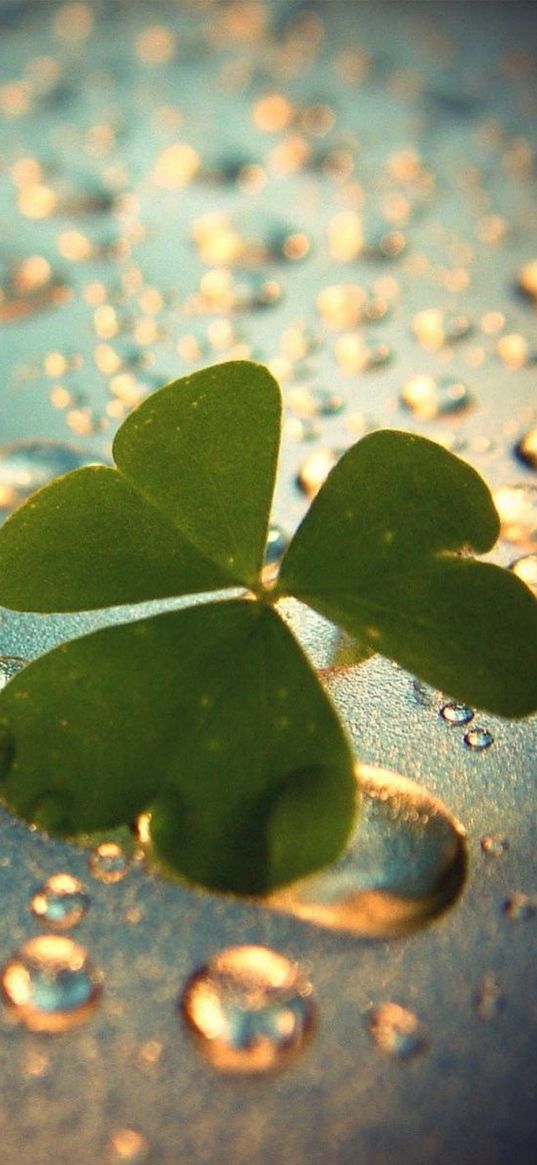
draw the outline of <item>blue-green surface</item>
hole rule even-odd
[[[219,358],[248,357],[271,363],[283,382],[287,405],[275,520],[292,532],[309,503],[294,479],[315,448],[343,449],[365,430],[394,425],[441,440],[475,465],[494,488],[520,482],[528,487],[525,530],[493,552],[502,565],[536,549],[535,468],[516,459],[515,444],[535,423],[535,304],[517,290],[519,269],[537,256],[535,16],[524,3],[347,3],[99,2],[72,6],[35,0],[0,4],[0,443],[48,438],[107,461],[117,423],[144,392]],[[0,953],[2,963],[39,927],[27,908],[35,888],[50,874],[66,868],[90,886],[91,909],[73,934],[104,974],[103,1000],[85,1027],[53,1038],[28,1034],[4,1007],[0,1020],[2,1165],[15,1165],[30,1147],[36,1165],[119,1161],[117,1133],[128,1128],[141,1133],[137,1158],[158,1165],[328,1164],[407,1165],[530,1165],[536,1158],[534,915],[504,905],[517,891],[535,895],[535,719],[515,724],[477,713],[470,725],[449,725],[438,713],[444,699],[387,662],[373,657],[360,671],[342,673],[330,683],[363,761],[401,771],[439,795],[469,831],[470,873],[464,897],[441,921],[405,940],[372,942],[325,931],[249,904],[183,890],[136,867],[118,884],[101,884],[87,870],[87,857],[2,815]],[[201,1059],[181,1023],[176,1004],[188,976],[217,949],[243,942],[266,943],[303,964],[314,985],[320,1019],[311,1045],[279,1075],[238,1080],[221,1076]],[[1,613],[0,651],[28,658],[110,616],[30,616]],[[422,1055],[402,1063],[381,1054],[367,1035],[368,1009],[390,999],[416,1012],[428,1035]],[[419,373],[464,380],[474,407],[420,418],[400,404],[402,386]],[[321,290],[353,283],[390,307],[379,319],[334,327],[316,306]],[[320,416],[296,389],[337,391],[342,411]],[[426,348],[417,312],[441,310],[446,340]],[[402,232],[406,246],[393,261],[374,251],[387,228]],[[392,358],[361,372],[359,338],[372,350],[387,343]],[[494,742],[480,753],[462,742],[472,724],[489,730]],[[366,245],[344,261],[343,229],[363,231]],[[305,639],[323,661],[317,625],[297,615]],[[270,307],[252,303],[264,279],[277,284]],[[282,258],[281,242],[301,234],[296,260]],[[229,214],[231,226],[213,232],[203,215]],[[488,975],[497,986],[498,1005],[482,1006]],[[20,303],[23,279],[34,279],[33,302]],[[48,263],[57,287],[47,285],[43,263],[20,267],[36,256]],[[198,151],[198,171],[187,149],[159,158],[178,143]],[[480,842],[494,838],[501,856],[488,857]],[[460,340],[453,319],[463,315],[471,326]],[[275,92],[289,103],[262,107],[258,103]]]

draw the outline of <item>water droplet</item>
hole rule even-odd
[[[344,408],[344,399],[338,392],[312,388],[301,387],[292,389],[286,395],[286,404],[295,416],[304,419],[308,419],[320,416],[331,416],[339,414]]]
[[[268,905],[325,927],[373,937],[386,937],[409,933],[436,917],[455,901],[463,886],[466,872],[466,844],[462,827],[441,802],[420,786],[396,773],[367,766],[357,766],[357,778],[362,794],[361,812],[358,825],[345,854],[332,866],[279,891],[266,900]]]
[[[510,566],[510,570],[518,576],[532,591],[537,597],[537,554],[531,554],[522,557],[513,562]]]
[[[486,973],[476,990],[473,999],[474,1009],[479,1019],[486,1021],[493,1019],[502,1011],[505,1005],[505,996],[503,991],[499,987],[495,977],[492,973]]]
[[[277,525],[270,525],[268,533],[264,558],[264,562],[266,566],[271,566],[279,563],[289,544],[289,537],[281,527]]]
[[[146,1160],[149,1149],[148,1143],[146,1139],[141,1133],[134,1129],[130,1128],[120,1128],[111,1137],[109,1143],[109,1153],[112,1160],[117,1161],[124,1161],[141,1162]]]
[[[33,913],[40,921],[55,929],[67,929],[78,924],[86,914],[90,904],[90,898],[81,882],[71,874],[65,873],[57,873],[48,878],[32,898],[30,906]]]
[[[71,290],[61,277],[54,275],[47,260],[40,256],[35,255],[23,260],[11,269],[6,280],[0,287],[0,323],[16,322],[50,308],[62,305],[71,296]]]
[[[62,442],[39,440],[31,440],[12,443],[0,448],[0,518],[7,516],[11,511],[21,504],[33,493],[57,477],[80,467],[103,462],[98,458],[92,457]]]
[[[282,293],[281,285],[274,279],[269,279],[257,273],[242,273],[232,287],[231,296],[231,306],[238,311],[261,309],[273,306],[281,299]]]
[[[25,667],[28,661],[21,657],[5,655],[7,656],[0,656],[0,690],[2,690],[11,679],[21,670]]]
[[[528,296],[537,301],[537,258],[530,261],[521,268],[518,274],[518,280],[520,289]]]
[[[54,935],[44,935],[29,940],[4,965],[1,976],[2,989],[8,1004],[14,1009],[18,1019],[32,1031],[56,1033],[66,1031],[86,1021],[94,1010],[101,992],[101,977],[93,970],[84,949],[68,937]]]
[[[303,1047],[313,1030],[314,1014],[311,985],[295,963],[270,949],[259,946],[238,946],[219,952],[189,979],[182,998],[182,1012],[204,1055],[218,1069],[231,1072],[256,1073],[278,1068]]]
[[[400,395],[401,404],[421,419],[434,419],[441,416],[462,412],[473,403],[468,388],[463,381],[452,378],[437,378],[428,374],[420,374],[413,377],[404,385]]]
[[[537,469],[537,424],[526,432],[515,447],[515,452],[519,459],[533,469]]]
[[[313,451],[304,461],[298,473],[297,482],[303,492],[310,498],[314,498],[324,483],[329,473],[337,462],[338,456],[334,450],[326,448],[321,448]]]
[[[425,1051],[427,1044],[424,1028],[415,1013],[394,1002],[390,1001],[374,1007],[369,1014],[367,1022],[368,1032],[372,1040],[379,1050],[395,1058],[402,1059],[409,1059],[415,1057]]]
[[[440,715],[447,723],[456,725],[465,724],[472,720],[475,712],[466,704],[454,702],[449,702],[440,709]]]
[[[518,484],[503,486],[494,491],[493,499],[500,518],[501,528],[500,533],[502,538],[509,542],[517,544],[531,551],[537,547],[537,486],[533,484]]]
[[[124,878],[129,868],[129,860],[121,846],[114,842],[103,842],[96,846],[92,851],[88,859],[88,866],[91,874],[100,881],[109,884],[118,882]]]
[[[482,837],[480,844],[483,854],[487,857],[496,859],[503,856],[509,850],[509,842],[502,834],[487,834]]]
[[[513,921],[530,921],[537,915],[537,896],[521,891],[515,891],[506,898],[502,905],[502,910],[505,916]]]
[[[493,743],[494,739],[492,735],[488,730],[481,726],[475,726],[468,731],[464,736],[464,743],[467,748],[476,751],[480,751],[488,749]]]

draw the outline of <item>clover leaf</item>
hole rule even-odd
[[[132,822],[141,812],[150,812],[153,855],[163,868],[212,888],[262,894],[328,863],[340,853],[353,826],[357,802],[350,743],[320,682],[277,610],[278,600],[290,593],[336,621],[351,640],[351,659],[379,650],[456,696],[505,715],[523,715],[537,707],[537,602],[515,575],[468,557],[468,547],[483,553],[494,544],[499,524],[487,487],[473,469],[432,442],[405,433],[377,432],[361,440],[335,467],[290,544],[274,587],[263,583],[263,560],[279,444],[280,395],[268,370],[248,362],[233,362],[197,373],[155,392],[122,424],[113,446],[117,468],[88,467],[60,478],[31,497],[0,529],[0,602],[19,610],[72,610],[233,588],[231,596],[105,628],[59,647],[23,669],[0,695],[1,798],[12,811],[52,832],[71,837]]]
[[[376,431],[355,444],[335,466],[291,542],[281,566],[277,593],[294,595],[343,628],[362,645],[398,661],[410,671],[453,696],[505,716],[524,716],[537,707],[537,604],[530,591],[513,574],[494,565],[472,560],[467,551],[487,552],[495,543],[500,525],[488,488],[474,469],[433,442],[410,433]]]

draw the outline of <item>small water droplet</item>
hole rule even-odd
[[[371,1039],[380,1051],[401,1060],[413,1058],[425,1051],[427,1044],[424,1028],[417,1016],[410,1010],[390,1001],[374,1007],[369,1014],[367,1022],[368,1032]]]
[[[488,730],[481,726],[475,726],[468,731],[464,736],[464,743],[467,748],[476,751],[480,751],[488,749],[493,743],[494,739],[492,735]]]
[[[122,1161],[141,1162],[146,1160],[149,1149],[148,1143],[145,1137],[137,1130],[130,1128],[120,1128],[111,1137],[109,1143],[109,1152],[110,1156],[113,1161]]]
[[[24,502],[30,495],[57,477],[65,474],[71,470],[101,462],[101,458],[96,458],[60,442],[41,440],[29,440],[11,443],[0,448],[0,519]]]
[[[362,794],[359,822],[347,850],[334,865],[279,891],[265,900],[268,905],[324,927],[372,937],[385,937],[406,934],[424,925],[449,907],[460,894],[466,875],[466,843],[462,827],[441,802],[420,786],[396,773],[367,766],[357,766],[357,782]]]
[[[480,844],[483,854],[487,857],[496,859],[503,856],[509,850],[509,842],[502,834],[487,834],[482,837]]]
[[[473,999],[474,1009],[479,1019],[486,1021],[492,1020],[498,1016],[505,1006],[505,996],[503,991],[499,987],[495,976],[491,973],[486,973],[476,990]]]
[[[520,289],[529,297],[537,301],[537,258],[525,264],[520,270],[518,274],[518,280]]]
[[[298,387],[290,390],[286,395],[286,404],[295,416],[304,419],[309,419],[320,416],[331,416],[336,415],[342,411],[344,407],[343,397],[338,392],[314,388]]]
[[[4,688],[8,682],[24,668],[28,662],[27,660],[17,656],[0,656],[0,691]]]
[[[537,425],[536,425],[527,430],[515,447],[515,452],[520,460],[533,469],[537,469]]]
[[[467,409],[473,403],[467,386],[463,381],[455,378],[438,378],[428,374],[420,374],[414,376],[404,385],[400,395],[401,404],[412,412],[417,417],[428,420],[447,415],[461,412]]]
[[[289,544],[289,537],[280,526],[274,524],[269,527],[264,558],[264,562],[266,566],[270,566],[279,563]]]
[[[515,891],[504,900],[502,906],[502,910],[505,916],[513,921],[530,921],[537,915],[537,896],[521,891]]]
[[[182,1012],[204,1055],[215,1067],[228,1072],[255,1073],[278,1068],[304,1046],[313,1029],[314,1013],[311,985],[295,963],[278,953],[265,947],[248,945],[230,948],[218,953],[189,979],[182,998]]]
[[[440,709],[440,715],[447,723],[455,725],[465,724],[472,720],[474,716],[474,711],[467,705],[463,703],[449,702]]]
[[[48,878],[32,898],[30,905],[33,914],[42,922],[55,929],[67,929],[78,924],[86,914],[90,904],[90,898],[81,882],[70,874],[66,873],[57,873]]]
[[[494,491],[493,499],[500,518],[501,528],[500,533],[502,538],[509,542],[517,544],[531,551],[537,547],[537,486],[533,484],[518,484],[503,486]]]
[[[109,884],[118,882],[124,878],[129,868],[129,860],[121,846],[114,842],[103,842],[96,846],[92,851],[88,859],[88,865],[90,872],[97,880]]]
[[[101,992],[101,977],[93,970],[84,949],[68,937],[54,935],[44,935],[28,940],[4,965],[1,976],[2,989],[7,1002],[14,1010],[18,1019],[32,1031],[56,1033],[66,1031],[86,1021],[94,1010]]]
[[[519,577],[530,589],[537,597],[537,554],[529,554],[518,559],[511,564],[509,569]]]
[[[35,255],[23,260],[11,269],[6,280],[0,286],[0,323],[16,322],[50,308],[62,305],[72,294],[70,288],[61,277],[54,275],[47,260],[40,256]]]
[[[298,473],[297,481],[300,488],[310,499],[314,498],[324,483],[330,472],[337,462],[338,456],[334,450],[327,448],[316,449],[305,459]]]

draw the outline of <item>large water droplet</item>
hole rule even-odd
[[[29,662],[21,657],[5,655],[0,657],[0,690],[2,690],[11,679]]]
[[[493,499],[500,518],[501,528],[500,533],[502,538],[509,542],[514,543],[530,551],[537,548],[537,486],[533,484],[519,484],[503,486],[494,491]]]
[[[103,842],[96,846],[92,851],[88,859],[88,866],[91,873],[99,881],[109,884],[115,883],[123,879],[129,870],[129,859],[120,845],[114,842]]]
[[[21,1022],[32,1031],[55,1033],[66,1031],[86,1021],[95,1009],[101,990],[101,980],[90,964],[85,950],[68,937],[53,935],[44,935],[29,940],[8,961],[2,970],[1,981],[5,998]]]
[[[424,1028],[414,1012],[392,1001],[375,1006],[369,1014],[367,1024],[370,1037],[379,1050],[384,1053],[399,1059],[410,1059],[425,1051],[427,1044]]]
[[[61,872],[53,875],[46,880],[32,898],[30,906],[33,913],[40,921],[55,929],[67,929],[76,925],[82,920],[90,905],[90,898],[81,882],[70,874]]]
[[[466,844],[462,827],[441,802],[420,786],[396,773],[367,766],[358,766],[357,776],[362,795],[362,809],[355,833],[345,854],[333,865],[276,893],[266,900],[269,905],[321,926],[371,937],[387,937],[409,933],[430,921],[454,902],[463,887],[466,870]]]
[[[75,469],[101,461],[62,442],[39,440],[28,440],[5,445],[0,450],[0,519],[24,502],[31,494],[45,485],[55,478]]]
[[[223,1071],[247,1073],[262,1072],[280,1067],[305,1044],[313,1029],[314,1013],[311,985],[294,962],[266,947],[248,945],[230,948],[218,953],[189,979],[182,998],[182,1012],[202,1052],[213,1065]]]

